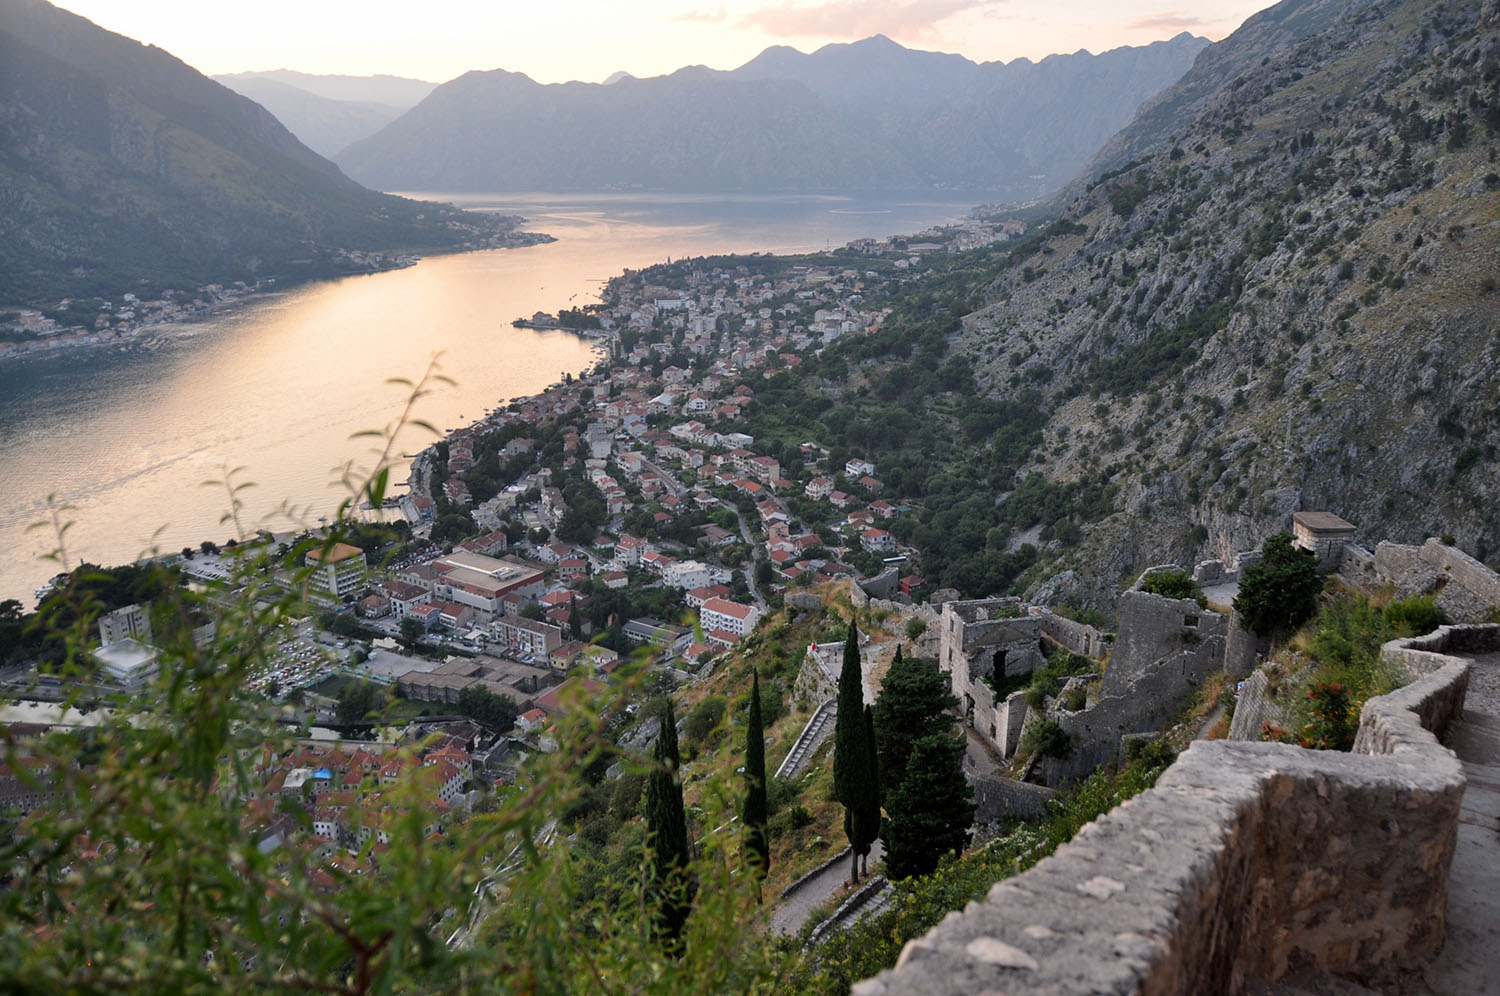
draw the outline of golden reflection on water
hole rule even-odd
[[[596,344],[568,334],[514,329],[513,318],[594,302],[606,279],[623,270],[689,254],[752,250],[803,251],[860,237],[910,231],[964,214],[965,202],[902,204],[853,212],[844,199],[746,199],[732,203],[604,197],[560,206],[540,197],[508,205],[560,241],[534,247],[433,257],[404,270],[311,285],[253,299],[196,323],[159,327],[125,349],[25,362],[0,372],[0,474],[8,493],[0,508],[0,598],[19,597],[30,607],[32,589],[58,568],[37,558],[55,545],[47,532],[26,532],[26,525],[44,516],[49,492],[75,506],[68,542],[73,554],[107,566],[132,560],[154,547],[166,551],[232,536],[224,490],[201,486],[231,466],[255,486],[244,492],[246,527],[288,528],[288,520],[271,514],[286,502],[305,509],[311,522],[332,512],[344,494],[330,485],[344,460],[364,460],[368,441],[350,442],[351,433],[384,426],[397,416],[405,397],[386,378],[421,376],[433,354],[442,352],[442,371],[457,382],[423,400],[418,414],[442,430],[473,422],[490,409],[593,365]],[[432,438],[412,430],[401,441],[407,453],[422,449]],[[404,466],[392,474],[393,484],[406,478]]]

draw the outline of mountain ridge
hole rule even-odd
[[[166,51],[119,35],[41,0],[0,0],[0,205],[0,303],[51,305],[63,297],[191,287],[203,283],[324,275],[356,269],[340,252],[434,251],[485,242],[512,220],[494,221],[366,190],[302,144],[263,107],[205,77]]]
[[[1208,41],[1181,35],[1173,40],[1093,55],[1056,56],[1044,61],[976,64],[960,56],[909,50],[887,39],[826,46],[811,55],[775,46],[733,71],[688,67],[650,79],[622,78],[611,84],[540,84],[505,70],[467,73],[445,84],[380,132],[350,146],[335,159],[352,177],[386,189],[535,190],[540,179],[570,189],[756,190],[969,188],[1023,199],[1055,189],[1072,176],[1102,141],[1127,121],[1139,102],[1179,76]],[[1084,80],[1083,88],[1058,102],[1037,100],[1038,88],[1019,85],[1034,76],[1064,87],[1075,76]],[[737,133],[724,135],[724,116],[737,123]],[[1016,144],[1036,146],[1013,154]],[[775,158],[755,151],[773,147]],[[1056,127],[1059,112],[1070,125]],[[440,145],[440,157],[423,154]],[[706,139],[684,143],[683,134]]]

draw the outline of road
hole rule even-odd
[[[754,576],[753,555],[756,545],[744,516],[734,506],[725,506],[731,508],[735,513],[742,539],[752,552],[751,566],[744,572],[750,593],[757,607],[763,612],[768,611],[768,604],[758,590]],[[686,492],[686,487],[670,472],[653,461],[643,460],[644,465],[657,473],[666,483],[673,496],[681,498]]]
[[[754,552],[757,546],[744,517],[736,507],[734,510],[741,535],[752,554],[750,566],[744,572],[748,588],[755,603],[762,612],[768,611],[768,604],[758,590],[755,579]]]

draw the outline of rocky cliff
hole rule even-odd
[[[1100,155],[1098,171],[1075,184],[1045,242],[999,275],[956,339],[988,392],[1004,397],[1039,388],[1049,416],[1042,442],[1022,469],[1061,483],[1104,472],[1117,489],[1114,514],[1084,525],[1076,545],[1047,544],[1035,579],[1076,567],[1067,587],[1082,601],[1107,602],[1123,580],[1151,561],[1186,562],[1253,546],[1300,508],[1327,508],[1360,525],[1360,538],[1407,540],[1448,533],[1482,560],[1500,553],[1500,521],[1493,504],[1500,478],[1500,166],[1500,4],[1488,2],[1288,0],[1209,51]]]

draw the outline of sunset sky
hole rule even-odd
[[[61,0],[58,4],[111,30],[163,48],[207,74],[287,68],[314,73],[366,75],[381,72],[442,82],[471,69],[520,70],[540,82],[599,81],[618,69],[639,76],[659,75],[696,62],[724,70],[743,64],[770,44],[786,44],[808,52],[830,42],[854,41],[880,32],[909,47],[959,53],[977,61],[1033,58],[1085,48],[1094,52],[1166,38],[1184,30],[1218,40],[1268,3],[1264,0],[1201,0],[1173,8],[1159,0],[641,0],[422,0],[261,0],[244,6],[189,0]]]

